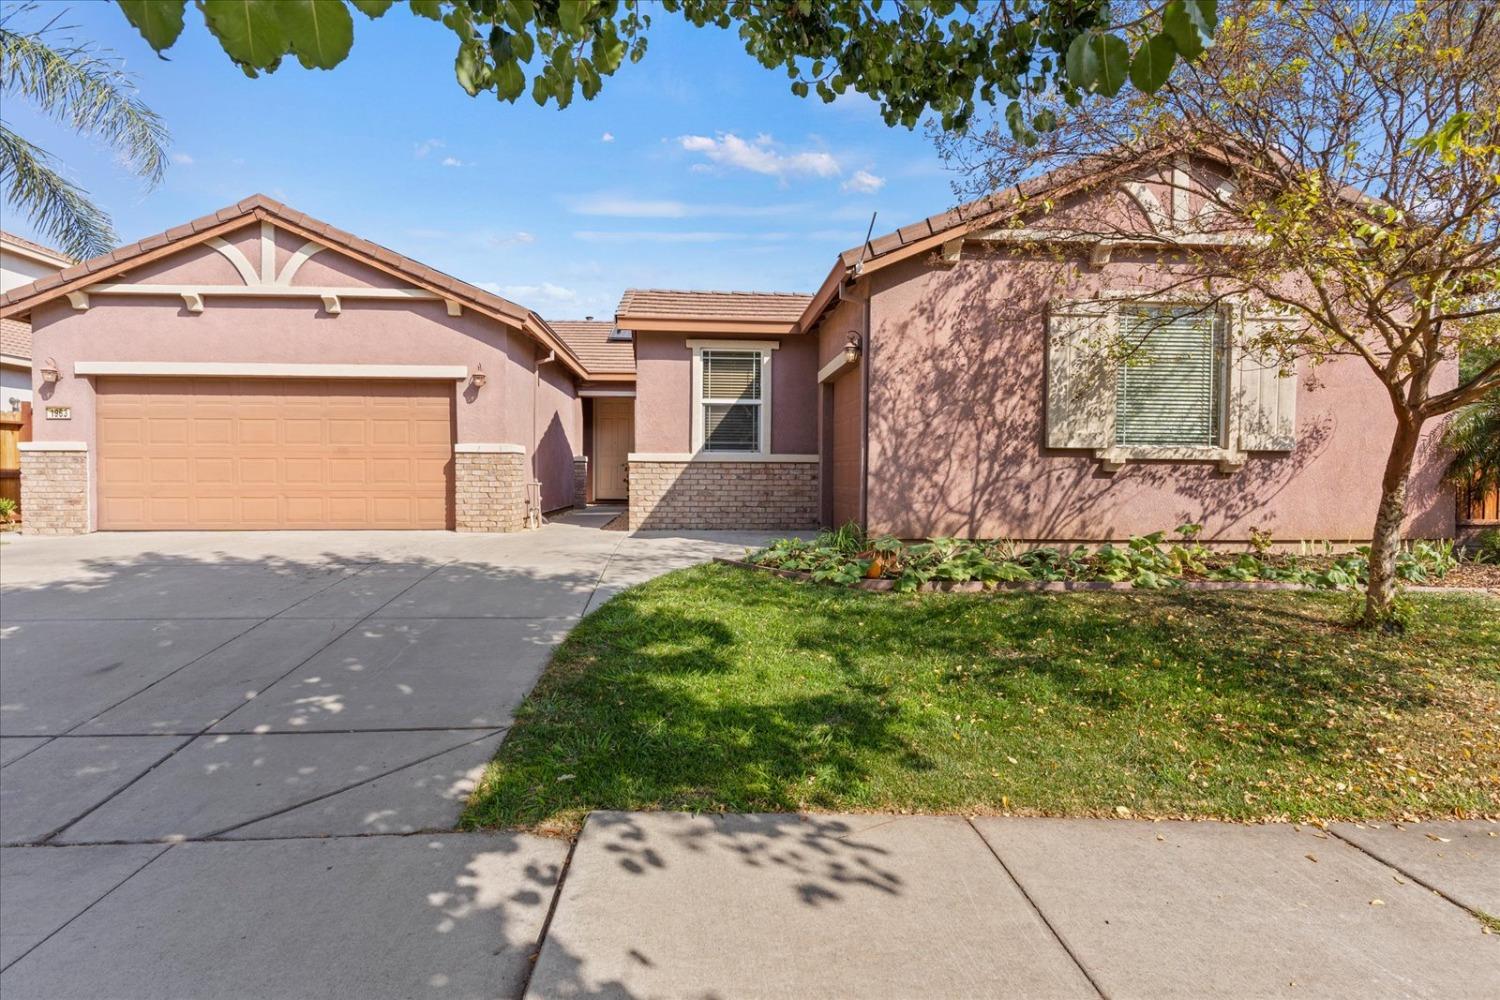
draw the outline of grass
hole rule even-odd
[[[1351,595],[1277,592],[895,595],[810,585],[725,566],[702,566],[627,591],[581,622],[557,652],[471,800],[463,823],[571,833],[591,809],[891,811],[1308,819],[1500,815],[1500,617],[1495,600],[1470,594],[1409,597],[1410,629],[1399,639],[1348,628]]]

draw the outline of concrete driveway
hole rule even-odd
[[[10,538],[0,551],[0,769],[1,990],[9,998],[38,997],[511,995],[520,988],[567,845],[528,836],[450,833],[469,790],[555,646],[578,618],[625,586],[756,543],[764,536],[641,536],[599,529],[610,513],[597,511],[516,536],[388,533],[105,534],[66,539]]]

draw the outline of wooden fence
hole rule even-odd
[[[23,403],[20,411],[0,412],[0,498],[8,498],[20,504],[20,474],[19,443],[31,440],[31,403]]]
[[[1457,489],[1457,519],[1460,525],[1469,524],[1500,524],[1500,487],[1492,487],[1486,491],[1470,486]]]

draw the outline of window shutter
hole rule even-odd
[[[1115,387],[1116,364],[1109,354],[1116,332],[1116,309],[1111,303],[1099,301],[1055,302],[1049,311],[1048,322],[1046,417],[1048,447],[1102,449],[1111,447],[1114,443]]]
[[[1291,451],[1295,445],[1295,413],[1298,384],[1295,371],[1283,376],[1277,358],[1254,346],[1278,326],[1287,327],[1294,322],[1287,317],[1246,311],[1242,319],[1237,364],[1237,387],[1234,398],[1235,415],[1237,419],[1239,448],[1243,451]]]

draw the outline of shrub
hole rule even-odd
[[[1368,547],[1334,558],[1331,545],[1323,544],[1324,555],[1311,564],[1294,555],[1276,556],[1269,553],[1269,532],[1254,532],[1253,551],[1232,556],[1213,552],[1200,542],[1201,525],[1191,524],[1176,528],[1177,542],[1168,542],[1164,531],[1133,537],[1123,546],[1104,544],[1094,551],[1040,547],[1024,549],[1012,542],[939,538],[909,544],[890,537],[870,539],[853,524],[821,533],[814,540],[781,539],[748,556],[757,565],[809,573],[815,581],[851,585],[866,577],[893,580],[898,591],[913,591],[928,581],[959,582],[978,581],[990,586],[1010,582],[1103,581],[1151,590],[1180,585],[1184,580],[1271,581],[1298,583],[1326,589],[1349,589],[1363,585],[1368,579]],[[1404,546],[1397,559],[1397,578],[1408,583],[1425,583],[1442,578],[1458,564],[1452,542],[1419,540]],[[1500,549],[1500,532],[1492,532],[1494,548]]]

